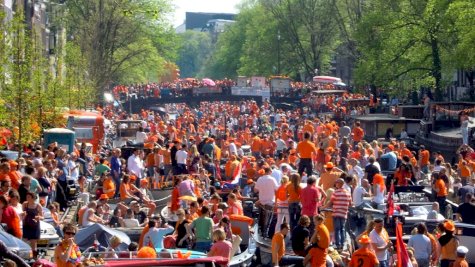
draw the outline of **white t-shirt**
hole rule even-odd
[[[257,180],[255,188],[259,193],[259,200],[262,204],[267,205],[273,205],[275,198],[275,192],[278,188],[278,185],[275,179],[269,175],[264,175]]]
[[[94,210],[93,210],[89,208],[88,207],[84,213],[83,212],[82,223],[82,227],[87,227],[94,224],[94,223],[88,220],[88,219],[90,212],[93,212],[94,214]]]
[[[138,143],[144,143],[146,141],[147,137],[146,133],[145,132],[137,131],[136,134],[135,142]]]
[[[185,164],[186,166],[187,162],[187,159],[188,155],[186,151],[182,150],[180,150],[176,152],[176,156],[177,164]]]
[[[360,206],[363,202],[364,196],[367,192],[366,191],[362,186],[357,186],[353,192],[353,200],[354,204],[356,207]]]
[[[127,161],[127,169],[133,174],[137,176],[137,178],[141,179],[142,177],[142,170],[144,169],[142,160],[137,156],[133,154],[133,155],[130,156]]]
[[[374,230],[373,229],[370,233],[369,237],[371,241],[371,243],[378,247],[382,247],[387,245],[387,242]],[[388,256],[387,249],[378,251],[375,252],[377,257],[377,258],[379,261],[383,261],[388,259]]]
[[[377,192],[374,192],[374,196],[372,201],[378,204],[383,204],[384,202],[384,189],[383,192],[381,192],[379,183],[377,186],[376,184],[376,189],[375,191]]]
[[[229,152],[232,156],[232,154],[237,154],[237,148],[235,143],[230,143],[229,146]]]
[[[139,227],[140,225],[138,220],[134,218],[132,219],[126,219],[122,220],[124,221],[124,226],[127,228],[132,228]]]

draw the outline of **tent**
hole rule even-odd
[[[124,233],[120,231],[112,229],[103,225],[97,223],[88,227],[80,229],[77,233],[75,237],[75,241],[82,251],[94,245],[95,238],[97,238],[100,245],[107,248],[110,244],[109,239],[114,236],[119,237],[122,242],[118,249],[120,251],[127,250],[128,246],[131,242],[130,238]]]
[[[320,83],[341,84],[342,84],[342,80],[340,78],[329,76],[314,76],[313,79],[314,82]]]

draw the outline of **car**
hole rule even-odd
[[[27,243],[20,239],[8,233],[4,230],[4,226],[0,226],[0,240],[4,242],[5,244],[11,251],[19,256],[26,261],[29,262],[33,259],[33,252],[31,248]]]

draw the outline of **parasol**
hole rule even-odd
[[[215,86],[216,84],[214,81],[208,78],[204,78],[202,81],[204,85],[205,84],[207,86]]]

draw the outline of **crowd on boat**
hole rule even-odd
[[[464,258],[468,249],[458,245],[453,221],[447,218],[447,198],[459,204],[457,220],[470,224],[475,224],[474,183],[475,151],[465,144],[456,152],[458,159],[452,164],[436,151],[430,151],[422,145],[412,150],[406,144],[407,136],[388,136],[387,140],[365,140],[365,132],[359,122],[336,121],[299,108],[287,111],[276,109],[268,102],[259,107],[253,100],[237,103],[202,103],[196,108],[174,103],[173,109],[178,115],[174,118],[145,109],[139,114],[128,114],[109,105],[99,110],[112,122],[121,119],[137,119],[143,121],[135,137],[141,143],[153,143],[149,150],[137,145],[127,159],[119,147],[88,155],[83,146],[78,146],[70,153],[56,143],[43,145],[34,142],[25,148],[21,157],[16,160],[0,159],[0,222],[5,224],[8,233],[28,241],[36,255],[44,209],[48,209],[58,233],[64,239],[55,250],[54,259],[57,266],[80,266],[81,252],[73,240],[79,228],[97,224],[126,228],[142,227],[141,239],[128,247],[140,257],[157,257],[153,252],[166,248],[187,248],[230,259],[237,253],[241,241],[238,233],[230,225],[230,218],[245,217],[244,201],[254,200],[259,209],[258,230],[260,234],[271,239],[272,264],[283,266],[290,264],[301,266],[393,266],[397,260],[383,220],[375,219],[357,238],[359,249],[345,257],[347,242],[345,227],[351,208],[374,208],[388,212],[388,194],[390,185],[403,186],[425,184],[433,189],[435,201],[428,216],[445,217],[435,233],[430,233],[420,224],[406,246],[413,266],[467,266]],[[169,213],[178,217],[176,224],[170,226],[160,216],[150,190],[172,185]],[[61,221],[59,214],[67,208],[71,180],[78,185],[81,203],[77,223]],[[112,258],[121,256],[116,250],[120,240],[111,240],[107,251]],[[275,229],[269,229],[269,217],[276,217]],[[95,191],[91,192],[89,176],[94,176]],[[340,254],[340,262],[329,256],[335,251]],[[219,192],[226,189],[228,193],[225,202]],[[246,181],[241,189],[240,179]]]

